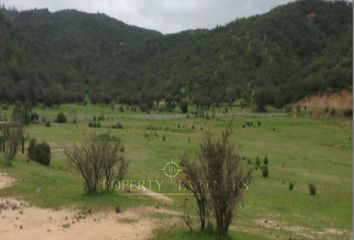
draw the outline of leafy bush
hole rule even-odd
[[[262,170],[262,176],[266,178],[267,178],[269,174],[269,170],[267,165],[263,165]]]
[[[289,184],[289,190],[292,191],[294,187],[294,185],[291,181]]]
[[[183,113],[187,113],[188,111],[188,102],[185,101],[181,102],[180,107],[180,108],[182,112]]]
[[[33,112],[32,114],[31,112],[30,118],[31,122],[37,122],[38,124],[39,120],[39,115],[37,113]]]
[[[90,121],[88,124],[89,127],[94,128],[101,128],[101,123],[98,121]]]
[[[121,123],[117,122],[116,124],[112,125],[112,128],[115,129],[123,129],[123,125]]]
[[[32,160],[34,160],[36,157],[35,149],[36,145],[36,140],[34,139],[30,139],[30,143],[28,149],[28,157]]]
[[[265,157],[264,160],[264,165],[268,165],[269,161],[267,157]]]
[[[30,142],[30,144],[28,148],[28,157],[32,160],[44,165],[48,166],[50,165],[51,155],[50,157],[51,153],[50,146],[46,143],[45,142],[38,144],[36,144],[36,140],[35,139],[31,139]]]
[[[51,127],[51,124],[48,120],[45,125],[47,127]]]
[[[59,113],[56,118],[56,122],[59,123],[66,123],[67,121],[67,119],[65,115],[63,114],[65,113]]]
[[[315,185],[311,183],[310,182],[308,188],[309,186],[309,193],[312,195],[316,195],[316,193],[317,189]]]

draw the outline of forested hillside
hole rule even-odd
[[[107,102],[114,100],[131,103],[147,103],[151,107],[156,100],[168,99],[184,100],[206,105],[211,103],[232,102],[236,99],[243,98],[249,103],[256,102],[261,107],[265,104],[270,104],[280,107],[313,93],[333,91],[352,88],[352,4],[343,1],[300,0],[274,9],[268,13],[244,19],[238,19],[224,26],[209,30],[191,30],[165,36],[157,32],[127,25],[103,14],[89,14],[72,10],[68,10],[51,13],[47,10],[35,10],[20,12],[3,9],[0,19],[0,47],[1,54],[0,71],[1,97],[3,101],[26,100],[46,102],[50,105],[54,102],[80,101],[87,92],[93,99]],[[56,94],[46,94],[49,91]]]

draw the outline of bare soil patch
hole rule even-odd
[[[140,240],[149,239],[152,235],[153,229],[166,225],[170,225],[178,222],[177,218],[166,223],[159,219],[150,218],[148,214],[157,213],[178,216],[178,212],[146,206],[132,208],[125,210],[119,209],[94,213],[90,211],[83,213],[73,209],[65,209],[61,210],[43,209],[29,205],[28,203],[14,199],[0,198],[0,235],[2,240],[19,240],[30,238],[40,240],[72,239],[83,240],[102,240],[127,239]],[[15,182],[15,179],[4,173],[0,173],[0,189],[9,186]],[[137,219],[127,224],[123,219]]]

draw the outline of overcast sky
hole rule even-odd
[[[49,8],[50,11],[55,11],[63,9],[75,9],[88,12],[101,12],[120,20],[126,23],[160,31],[164,33],[170,33],[188,29],[203,28],[210,28],[227,23],[237,18],[245,17],[266,12],[278,5],[287,3],[292,0],[0,0],[0,2],[9,7],[15,6],[18,10],[24,10],[36,8]]]

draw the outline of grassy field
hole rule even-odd
[[[223,117],[209,119],[193,118],[165,121],[133,120],[124,118],[112,121],[101,121],[102,128],[89,128],[87,122],[60,124],[53,123],[50,128],[40,124],[32,124],[26,128],[26,137],[48,142],[52,149],[52,165],[48,168],[29,161],[25,155],[18,154],[13,166],[8,168],[0,164],[0,171],[6,171],[20,180],[15,186],[0,191],[0,196],[17,196],[39,206],[58,208],[70,206],[99,209],[118,206],[125,207],[140,205],[156,205],[182,211],[182,204],[185,198],[184,191],[179,189],[178,182],[180,176],[172,180],[166,177],[161,170],[168,161],[174,161],[178,163],[181,156],[186,154],[192,157],[197,153],[200,142],[208,131],[219,134],[232,118]],[[250,158],[253,165],[258,155],[262,163],[265,156],[269,159],[269,178],[262,178],[260,170],[254,170],[254,180],[238,208],[232,226],[232,239],[288,239],[290,235],[302,240],[314,236],[331,236],[326,239],[349,239],[349,232],[352,226],[352,130],[351,119],[325,119],[281,117],[236,117],[233,121],[234,133],[232,137],[240,156]],[[106,193],[95,196],[87,196],[83,194],[83,188],[80,176],[70,167],[63,154],[64,149],[88,140],[93,133],[97,134],[106,133],[121,138],[125,146],[127,156],[131,161],[126,178],[158,181],[163,182],[161,192],[174,199],[176,203],[169,206],[145,196],[119,193]],[[170,234],[170,239],[206,239],[199,233],[190,234],[184,230],[172,229],[167,234],[160,230],[156,231],[155,238],[161,239],[160,235]],[[81,106],[74,108],[77,115],[90,115],[109,114],[109,107],[99,110],[91,106],[86,107]],[[318,194],[311,196],[308,192],[308,183],[316,184]],[[40,112],[39,107],[36,111],[41,115],[55,116],[56,110]],[[113,129],[109,127],[118,121],[124,125],[123,129]],[[242,127],[246,121],[254,122],[255,127]],[[70,106],[61,106],[68,115],[70,111]],[[294,191],[289,190],[289,182],[294,183]],[[153,191],[158,191],[157,186],[153,187]],[[332,235],[327,235],[332,231],[337,232]],[[195,201],[189,196],[190,202]]]

